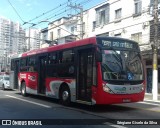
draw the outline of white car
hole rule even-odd
[[[0,88],[3,90],[7,89],[11,89],[10,85],[9,76],[10,75],[0,75]]]

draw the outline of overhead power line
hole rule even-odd
[[[66,4],[69,4],[67,3],[71,1],[69,0],[67,2],[63,3],[56,7],[43,13],[38,16],[36,16],[36,17],[32,19],[27,22],[26,21],[23,25],[30,23],[35,20],[46,15],[47,14],[61,7],[62,7],[63,7],[63,8],[63,9],[60,10],[62,10],[65,9],[65,11],[64,11],[61,13],[58,14],[56,13],[60,11],[58,11],[51,14],[53,15],[55,15],[50,18],[42,19],[44,20],[48,20],[54,17],[64,13],[68,11],[69,9],[67,11],[67,8],[66,10],[65,7],[69,6]],[[75,0],[74,3],[78,1],[76,0]],[[66,5],[67,5],[67,6],[64,7],[62,6]],[[89,0],[87,0],[87,1],[88,1]],[[82,2],[81,1],[81,3],[82,3]],[[32,24],[33,24],[33,23],[32,22]],[[35,25],[34,24],[34,26],[35,26]]]
[[[29,22],[31,22],[49,13],[59,8],[60,7],[61,7],[67,4],[69,2],[64,2],[66,3],[61,4],[58,6],[54,8],[43,13],[38,16],[37,16],[34,18],[28,21]]]
[[[72,8],[68,8],[70,9],[65,9],[64,12],[62,8],[62,11],[57,11],[48,16],[44,19],[41,19],[41,20],[33,25],[29,26],[31,27],[36,26],[40,23],[42,23],[40,21],[47,20],[51,20],[51,19],[63,14],[69,11],[70,10],[72,10]],[[54,9],[49,10],[51,11],[47,11],[47,13],[44,13],[38,16],[41,16],[34,19],[36,19],[41,18],[39,17],[44,16],[46,14],[50,12],[52,11],[50,10],[54,10],[59,8],[61,6],[57,7]],[[81,4],[82,5],[87,3],[91,1],[92,0],[84,0],[78,4],[76,5],[80,5]],[[69,1],[63,4],[60,5],[64,5],[68,3]],[[30,22],[33,20],[28,21]],[[78,0],[74,1],[76,2]],[[65,6],[66,7],[69,5]],[[79,13],[81,12],[76,12]],[[28,23],[27,21],[26,23]],[[76,15],[77,15],[77,14],[76,13]],[[44,15],[43,15],[43,14],[44,14]]]
[[[24,21],[15,8],[9,0],[8,1],[8,2],[11,6],[15,12],[21,20],[23,23]]]

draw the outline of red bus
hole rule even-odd
[[[18,86],[23,96],[27,94],[44,95],[44,96],[59,99],[62,103],[66,105],[70,103],[70,102],[74,102],[92,105],[97,104],[110,104],[134,102],[143,101],[145,92],[145,75],[143,67],[142,59],[139,48],[138,43],[131,40],[121,38],[111,37],[92,37],[86,39],[40,49],[31,51],[24,53],[17,58],[13,58],[11,61],[11,69],[14,75],[14,84]]]

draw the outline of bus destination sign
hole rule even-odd
[[[98,40],[98,44],[103,48],[108,48],[123,49],[128,49],[132,50],[130,49],[134,50],[139,51],[139,48],[137,43],[133,41],[124,40],[116,39],[111,39],[113,40],[109,39],[101,39],[103,40]]]
[[[133,48],[133,44],[132,43],[124,42],[112,41],[114,42],[103,40],[102,41],[103,46],[112,47],[125,48],[133,49],[131,48]]]

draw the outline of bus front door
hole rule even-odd
[[[85,50],[80,50],[78,53],[78,65],[77,82],[77,99],[83,101],[91,102],[91,94],[92,80],[93,74],[92,76],[93,70],[92,72],[93,68],[93,56],[92,49],[87,49]]]

